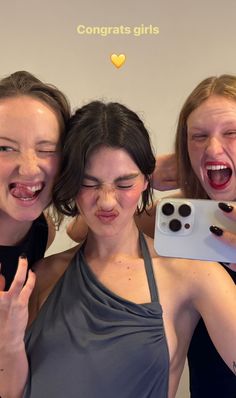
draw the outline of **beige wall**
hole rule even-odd
[[[121,101],[138,112],[144,119],[151,132],[157,153],[172,150],[177,114],[186,96],[199,81],[209,75],[225,73],[236,73],[236,59],[235,48],[236,26],[235,22],[236,8],[236,0],[171,0],[103,0],[97,1],[66,0],[0,0],[0,31],[1,51],[0,74],[2,76],[19,69],[29,70],[45,80],[54,83],[64,90],[75,107],[95,98]],[[98,26],[127,26],[132,31],[133,27],[139,27],[143,24],[150,31],[150,26],[159,28],[159,35],[146,34],[138,37],[131,34],[109,35],[105,37],[97,35],[79,35],[76,29],[79,24],[87,27]],[[110,62],[111,53],[124,53],[126,57],[125,65],[118,70]],[[63,231],[58,236],[51,251],[62,250],[70,244]],[[188,398],[187,383],[185,378],[178,398]]]

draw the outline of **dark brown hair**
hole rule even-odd
[[[71,119],[68,127],[68,131],[63,144],[61,171],[59,178],[54,188],[53,197],[53,202],[57,209],[66,215],[75,216],[78,212],[75,201],[83,180],[85,167],[87,161],[92,152],[99,147],[104,146],[115,148],[122,148],[128,153],[144,175],[148,182],[148,186],[142,195],[142,202],[141,207],[137,210],[138,214],[145,210],[147,205],[152,202],[152,190],[150,184],[150,179],[155,167],[155,158],[152,151],[149,135],[143,123],[138,115],[123,105],[118,103],[105,103],[98,101],[94,101],[77,110]]]

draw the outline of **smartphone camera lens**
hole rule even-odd
[[[177,219],[172,219],[169,224],[169,227],[171,231],[176,232],[180,230],[182,226],[181,222]]]
[[[190,206],[186,204],[182,204],[179,208],[178,210],[179,214],[183,217],[188,217],[191,213],[191,208]]]
[[[169,203],[165,203],[162,207],[162,213],[167,216],[172,215],[174,212],[174,207],[171,203],[167,202]]]

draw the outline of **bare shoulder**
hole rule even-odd
[[[210,280],[218,281],[222,278],[231,279],[227,272],[225,270],[219,263],[207,261],[178,258],[162,257],[158,255],[155,251],[153,244],[153,239],[145,235],[146,242],[147,242],[150,254],[153,260],[154,266],[166,273],[169,273],[174,279],[178,278],[184,281],[183,283],[190,282],[192,286],[195,285],[198,289],[200,285],[208,284]]]
[[[79,250],[80,245],[78,245],[66,251],[49,256],[41,260],[34,265],[33,270],[36,275],[36,281],[34,289],[30,298],[29,307],[29,325],[34,320],[41,307],[49,295],[60,278],[64,273],[68,267],[71,261],[75,254]]]
[[[34,265],[33,270],[36,275],[36,281],[38,288],[42,289],[46,288],[52,284],[55,284],[65,271],[74,255],[78,250],[80,245],[77,245],[63,252],[58,253],[47,257],[41,260]]]

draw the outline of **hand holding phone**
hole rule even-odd
[[[174,257],[195,259],[234,263],[236,262],[236,248],[228,245],[224,242],[218,239],[211,233],[209,229],[211,225],[215,225],[223,229],[236,233],[236,222],[225,216],[218,206],[219,202],[211,200],[175,198],[166,198],[160,200],[157,205],[154,241],[154,245],[155,249],[159,255],[169,257]]]

